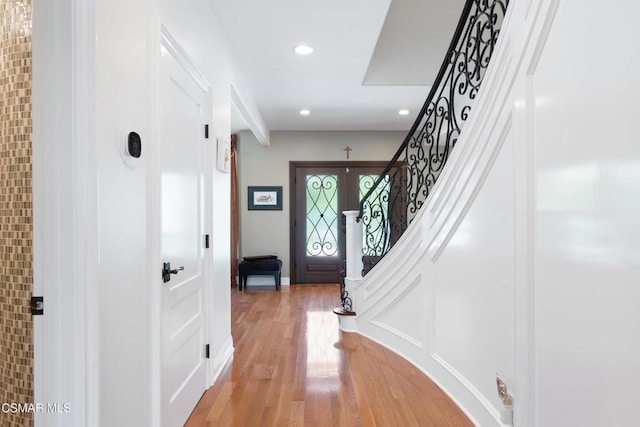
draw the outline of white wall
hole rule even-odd
[[[389,161],[406,135],[406,132],[390,131],[312,131],[308,132],[296,131],[271,131],[269,146],[260,146],[251,132],[241,132],[238,139],[239,156],[238,161],[240,220],[240,256],[274,254],[283,260],[282,274],[286,277],[290,275],[289,172],[289,161],[346,161],[346,153],[343,149],[348,146],[354,150],[350,152],[350,161]],[[247,211],[247,187],[256,185],[283,186],[283,211]],[[248,285],[259,283],[260,277],[249,277]]]
[[[560,3],[543,52],[530,78],[535,171],[535,317],[537,425],[570,425],[593,426],[638,424],[640,364],[640,311],[637,304],[640,299],[640,201],[640,151],[633,125],[639,114],[640,40],[632,33],[640,8],[636,1],[619,1],[614,9],[586,8],[578,1]],[[595,34],[578,32],[579,28],[601,28]]]
[[[105,2],[81,0],[50,9],[38,16],[34,65],[34,89],[39,91],[34,148],[38,180],[33,202],[40,206],[36,215],[38,282],[48,297],[55,342],[41,350],[51,363],[38,372],[56,372],[58,382],[41,388],[43,402],[70,402],[74,417],[61,423],[65,425],[159,425],[159,362],[160,252],[155,194],[154,118],[159,106],[153,103],[162,24],[177,41],[212,86],[212,147],[217,137],[229,138],[230,92],[232,83],[262,134],[269,134],[242,77],[233,63],[233,55],[209,5],[205,0],[170,1],[116,0]],[[229,175],[216,171],[212,148],[207,160],[214,194],[208,194],[207,223],[213,242],[207,260],[211,264],[207,307],[211,314],[208,336],[213,352],[208,371],[210,381],[231,354],[229,255],[229,211],[218,206],[229,206]],[[139,131],[143,142],[143,156],[134,168],[125,165],[120,155],[125,130]],[[65,203],[52,200],[51,195],[59,195]],[[56,96],[56,90],[70,88]],[[59,425],[60,419],[47,421]],[[48,153],[61,156],[45,158]]]
[[[515,397],[516,426],[575,426],[636,425],[640,398],[636,389],[640,376],[640,322],[638,278],[640,274],[640,153],[632,124],[638,114],[640,43],[631,33],[640,7],[633,1],[618,2],[616,8],[590,8],[579,0],[551,1],[513,1],[499,49],[471,117],[430,199],[399,244],[365,279],[355,283],[356,330],[398,351],[430,375],[458,402],[478,426],[498,426],[501,403],[496,394],[495,373],[501,373]]]
[[[147,233],[150,217],[146,207],[150,203],[147,178],[149,153],[153,149],[150,137],[150,89],[146,79],[151,70],[146,58],[147,27],[133,23],[148,20],[149,6],[142,1],[126,2],[96,2],[96,27],[95,114],[94,118],[97,170],[99,258],[98,279],[100,365],[99,370],[100,424],[115,425],[128,421],[141,425],[149,422],[152,401],[148,398],[138,402],[132,396],[150,396],[151,373],[150,340],[152,331],[151,312],[151,272],[147,263],[150,237]],[[141,135],[145,156],[135,169],[126,167],[119,155],[120,143],[127,129],[136,131]],[[119,411],[109,411],[116,406]]]

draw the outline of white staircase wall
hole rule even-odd
[[[636,425],[640,398],[636,388],[640,380],[640,287],[640,148],[632,126],[639,112],[640,39],[631,35],[640,6],[632,1],[617,2],[618,8],[596,8],[578,0],[550,1],[512,0],[498,47],[477,102],[457,145],[430,198],[395,248],[354,288],[355,330],[404,356],[436,381],[479,426],[500,426],[501,403],[496,393],[495,374],[501,374],[515,398],[515,426],[573,426]]]

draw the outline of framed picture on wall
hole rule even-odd
[[[216,165],[218,170],[222,172],[228,173],[230,164],[230,143],[228,139],[219,137],[217,139],[217,161]]]
[[[248,186],[248,210],[282,210],[282,186]]]

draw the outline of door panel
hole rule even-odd
[[[160,124],[161,210],[161,246],[163,262],[170,262],[174,273],[169,275],[171,281],[159,283],[163,287],[162,296],[162,425],[171,427],[183,425],[206,388],[206,372],[204,363],[203,258],[201,239],[203,232],[203,172],[202,157],[203,127],[207,93],[191,76],[173,52],[163,47],[160,80]]]
[[[336,283],[341,269],[344,240],[341,230],[341,213],[345,204],[345,191],[340,190],[345,184],[344,171],[340,168],[300,168],[296,174],[296,198],[299,204],[296,208],[296,240],[298,251],[296,258],[296,273],[299,283]]]

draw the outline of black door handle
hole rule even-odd
[[[184,267],[182,266],[176,269],[171,269],[170,262],[167,262],[163,263],[162,275],[163,281],[165,283],[171,280],[171,274],[178,274],[178,272],[184,270]]]

